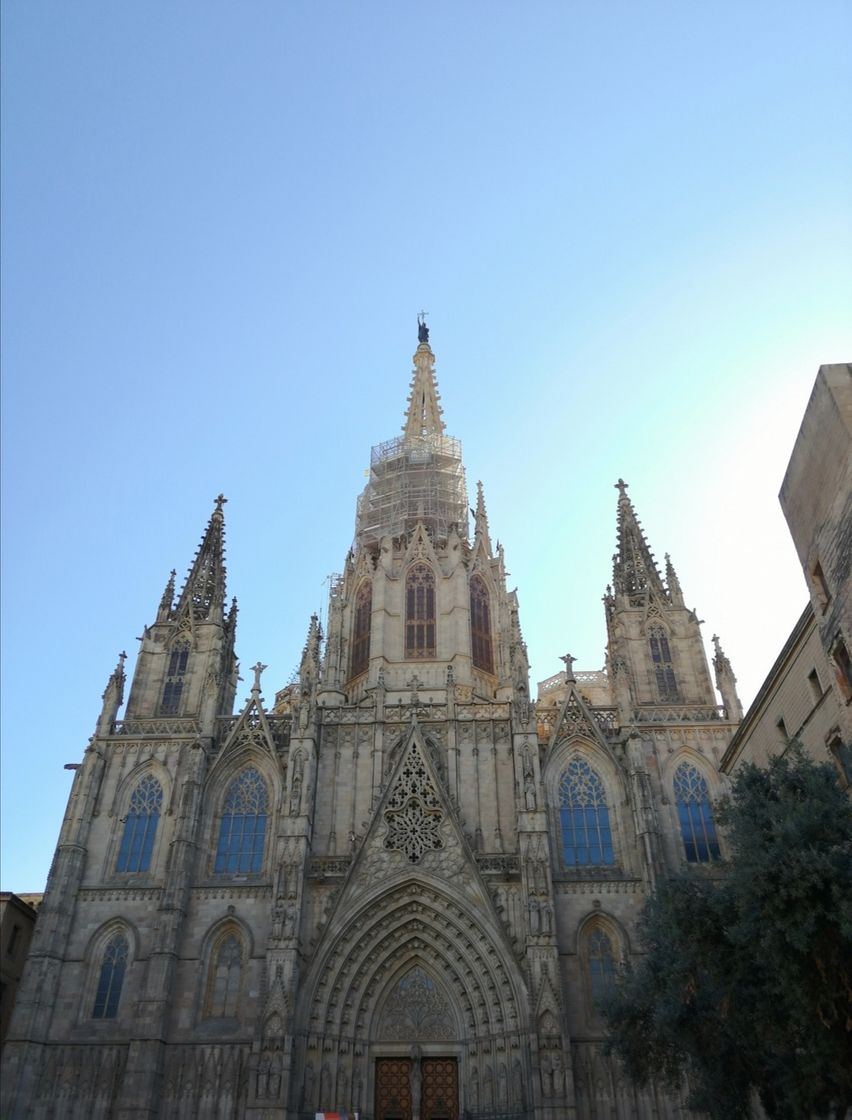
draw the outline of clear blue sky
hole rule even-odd
[[[428,309],[447,429],[463,441],[469,486],[483,479],[493,536],[503,542],[536,681],[559,670],[566,651],[585,669],[602,667],[605,630],[600,598],[612,572],[617,477],[625,478],[656,555],[671,552],[689,603],[722,639],[748,704],[803,607],[807,593],[776,497],[818,366],[852,355],[852,147],[850,143],[852,8],[848,2],[566,3],[170,3],[3,0],[2,16],[2,328],[3,426],[2,889],[42,889],[71,783],[63,763],[80,761],[118,652],[126,648],[132,673],[141,628],[152,619],[170,568],[184,576],[218,491],[225,491],[230,591],[240,599],[238,650],[244,667],[261,658],[268,701],[296,667],[312,610],[324,611],[325,577],[342,567],[371,445],[400,432],[416,338],[415,312]]]

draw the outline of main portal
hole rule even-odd
[[[376,1120],[459,1120],[458,1064],[454,1057],[397,1058],[377,1058],[376,1065]]]

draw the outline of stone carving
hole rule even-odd
[[[405,760],[388,801],[384,816],[389,829],[384,843],[387,850],[401,850],[412,863],[419,862],[426,851],[439,849],[444,846],[439,829],[443,816],[437,794],[429,776],[425,763],[418,750],[412,749]]]
[[[428,1041],[452,1039],[455,1033],[451,1011],[446,999],[433,980],[421,967],[414,967],[400,980],[387,999],[382,1016],[379,1037],[395,1041]]]

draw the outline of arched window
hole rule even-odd
[[[560,782],[560,812],[564,861],[567,866],[610,865],[615,862],[610,822],[604,787],[601,778],[585,759],[576,755],[568,764]]]
[[[474,575],[470,582],[470,615],[472,656],[473,666],[493,675],[494,670],[490,615],[490,599],[486,585],[480,576]]]
[[[140,780],[132,794],[116,866],[117,872],[144,872],[149,870],[163,797],[162,785],[153,775],[147,775]]]
[[[355,597],[353,634],[351,652],[351,668],[350,674],[353,679],[367,670],[369,662],[370,638],[372,603],[372,583],[368,580],[364,580],[359,587]]]
[[[408,570],[406,581],[406,630],[405,653],[406,658],[431,658],[436,656],[435,579],[432,569],[426,563],[417,563]]]
[[[246,769],[229,785],[224,800],[214,869],[215,873],[256,873],[262,871],[268,799],[266,786],[259,772],[251,767]]]
[[[668,636],[662,626],[652,626],[648,631],[649,646],[656,679],[656,683],[659,699],[664,702],[675,702],[679,700],[677,683],[672,662]]]
[[[188,639],[183,639],[178,641],[172,646],[165,680],[160,708],[160,715],[177,715],[180,709],[180,704],[190,649],[190,643]]]
[[[616,970],[615,958],[611,939],[601,926],[594,926],[586,938],[586,959],[591,1000],[594,1007],[598,1007],[611,992]]]
[[[229,933],[215,947],[211,960],[205,1013],[208,1018],[227,1018],[236,1016],[239,997],[243,954],[241,939],[234,933]]]
[[[694,765],[683,761],[675,772],[673,786],[686,859],[690,862],[710,862],[720,858],[720,854],[706,780]]]
[[[116,1017],[129,955],[129,947],[126,937],[118,932],[109,941],[105,947],[93,1006],[92,1017],[96,1019],[107,1019]]]

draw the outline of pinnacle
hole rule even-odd
[[[434,371],[435,359],[428,342],[428,328],[420,327],[420,342],[414,356],[414,366],[405,423],[403,428],[407,440],[427,435],[443,434],[445,430]]]
[[[176,609],[177,615],[191,608],[192,616],[196,621],[215,620],[221,621],[224,609],[226,572],[224,554],[224,521],[223,506],[226,500],[220,493],[215,500],[215,506],[181,592]]]

